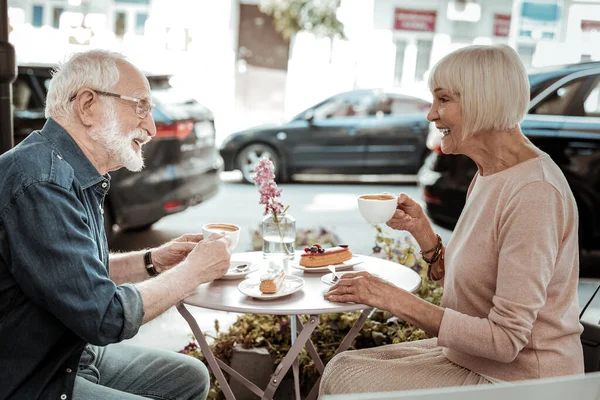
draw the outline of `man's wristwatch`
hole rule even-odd
[[[151,253],[151,251],[147,251],[144,255],[144,262],[147,273],[152,277],[156,277],[159,273],[154,266],[152,262]]]

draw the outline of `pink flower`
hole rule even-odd
[[[271,212],[276,216],[284,212],[284,207],[280,200],[280,195],[283,190],[278,188],[275,182],[274,166],[271,160],[262,157],[256,165],[253,177],[255,184],[259,186],[259,191],[260,197],[259,204],[265,205],[265,215]]]

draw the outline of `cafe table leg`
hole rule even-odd
[[[235,400],[235,397],[218,363],[218,361],[213,354],[202,332],[194,318],[181,302],[176,308],[179,312],[188,323],[208,363],[211,370],[215,376],[224,395],[227,400]]]
[[[342,342],[334,354],[334,356],[347,349],[352,343],[362,328],[366,320],[370,314],[373,308],[369,308],[363,310],[360,317],[355,323]],[[307,397],[306,400],[313,400],[317,398],[319,390],[320,380],[320,376]],[[316,360],[315,361],[315,365],[317,365]],[[311,354],[311,357],[315,358]],[[317,353],[317,357],[320,358]],[[322,370],[318,372],[322,372]],[[307,347],[308,350],[308,344]]]
[[[265,390],[261,400],[268,400],[272,399],[274,394],[281,382],[281,381],[294,362],[309,339],[312,333],[319,323],[319,315],[310,315],[309,320],[295,340],[295,342],[277,367],[270,379],[269,384]]]
[[[301,400],[300,392],[299,377],[299,362],[297,357],[293,363],[292,369],[293,371],[294,384],[296,400]],[[294,345],[298,331],[297,332],[296,320],[297,316],[291,315],[289,317],[291,325],[291,342],[292,346]]]

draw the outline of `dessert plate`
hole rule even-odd
[[[264,294],[259,290],[260,282],[260,278],[250,278],[244,280],[238,284],[238,290],[245,295],[262,300],[269,300],[289,295],[298,291],[304,286],[305,280],[299,277],[291,275],[286,275],[281,287],[275,294]]]
[[[259,264],[241,260],[237,261],[230,261],[230,266],[226,274],[218,279],[228,280],[243,279],[247,275],[259,269]],[[237,268],[244,265],[248,266],[241,270]]]
[[[349,269],[356,265],[360,264],[364,261],[363,257],[354,254],[352,258],[339,264],[334,264],[336,271],[339,271]],[[299,264],[299,260],[295,260],[294,262],[290,264],[291,267],[308,272],[329,272],[328,266],[316,267],[306,267]]]

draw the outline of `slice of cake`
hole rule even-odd
[[[261,276],[260,280],[261,280],[259,288],[263,294],[274,294],[280,289],[285,278],[285,274],[283,270],[279,269],[280,270],[271,270]]]
[[[347,245],[342,245],[327,249],[323,249],[321,245],[315,243],[313,246],[305,248],[305,253],[301,255],[299,265],[309,268],[321,267],[331,265],[339,264],[352,258],[352,254]]]

